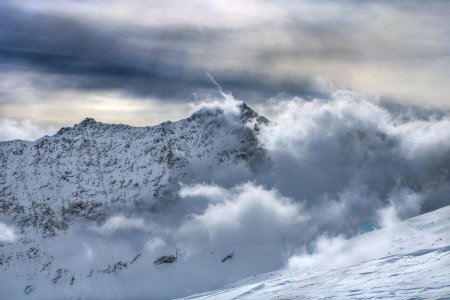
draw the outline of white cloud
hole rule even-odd
[[[204,109],[204,110],[215,111],[219,111],[223,112],[227,116],[233,116],[238,115],[240,111],[239,107],[243,102],[234,98],[231,94],[227,94],[223,93],[222,95],[225,99],[219,99],[215,98],[207,101],[200,101],[196,103],[190,103],[191,111],[194,112]]]
[[[212,197],[211,203],[203,213],[194,215],[179,228],[175,236],[190,248],[197,248],[205,243],[216,244],[229,244],[236,248],[249,246],[274,247],[279,247],[279,242],[288,239],[292,230],[308,217],[302,211],[301,205],[293,202],[288,198],[281,196],[276,190],[269,190],[251,183],[247,183],[231,189],[228,193],[223,192],[217,193],[215,188],[206,186],[202,187],[197,186],[195,196]]]
[[[201,0],[188,0],[181,3],[177,1],[134,0],[130,1],[126,4],[118,0],[107,1],[107,9],[105,6],[105,1],[66,1],[65,5],[54,6],[51,1],[45,0],[41,0],[38,5],[35,1],[26,1],[21,4],[28,9],[35,11],[52,11],[56,13],[87,18],[92,21],[98,21],[99,16],[113,20],[117,23],[124,23],[130,25],[136,25],[152,27],[171,26],[184,26],[216,28],[240,28],[247,26],[261,25],[270,20],[274,20],[274,16],[284,16],[286,13],[283,8],[278,5],[256,0],[249,0],[244,3],[242,1],[234,0],[223,2],[213,2]]]
[[[4,141],[18,139],[24,140],[31,141],[38,139],[46,135],[51,135],[55,133],[56,129],[51,126],[45,128],[34,124],[29,120],[21,120],[19,121],[11,119],[3,118],[0,121],[0,141]]]
[[[99,91],[94,92],[71,88],[50,89],[52,82],[57,82],[62,79],[54,74],[46,74],[46,76],[30,71],[0,72],[0,98],[1,102],[0,117],[0,124],[3,124],[0,133],[0,140],[11,139],[24,139],[31,140],[39,138],[46,134],[48,135],[56,133],[59,128],[73,125],[90,116],[98,121],[109,123],[118,123],[137,126],[144,126],[155,125],[170,120],[177,120],[185,116],[189,109],[188,105],[170,101],[162,103],[159,99],[151,97],[139,98],[117,90]]]
[[[94,250],[89,244],[85,243],[83,243],[83,253],[88,260],[91,261],[94,259],[95,253],[94,255]]]
[[[434,156],[445,156],[450,146],[450,120],[448,117],[443,119],[432,119],[427,121],[421,120],[414,120],[391,128],[392,134],[398,135],[401,139],[402,143],[402,150],[406,155],[412,159],[415,158],[425,158],[431,155]]]
[[[161,251],[166,246],[166,242],[162,238],[158,237],[155,237],[148,241],[147,242],[145,245],[146,250],[147,250],[151,253],[156,253],[154,252]]]
[[[386,255],[388,255],[389,249],[391,245],[390,234],[385,233],[381,235],[377,234],[370,234],[367,236],[362,236],[358,239],[349,241],[343,236],[329,237],[325,235],[320,236],[314,243],[313,251],[310,253],[304,249],[302,254],[291,257],[288,264],[289,268],[304,272],[311,271],[331,269],[348,266],[365,261]]]
[[[295,98],[280,102],[274,116],[276,122],[271,126],[265,127],[262,137],[262,141],[268,149],[281,149],[285,148],[289,151],[294,151],[298,153],[310,149],[313,143],[336,138],[338,134],[350,130],[358,129],[363,130],[367,129],[374,130],[385,127],[389,123],[390,119],[389,113],[366,96],[356,92],[347,90],[337,90],[331,96],[331,100],[317,99],[309,101],[299,98]]]
[[[111,233],[118,230],[146,229],[145,228],[144,220],[141,218],[129,218],[123,215],[115,215],[117,216],[110,217],[104,224],[99,227],[95,228],[95,230],[101,233]]]
[[[229,193],[227,189],[214,185],[197,184],[190,186],[183,186],[179,193],[180,197],[184,198],[197,197],[201,197],[209,199],[214,202],[221,201],[226,198],[229,197]]]

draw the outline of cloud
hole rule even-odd
[[[295,203],[290,199],[283,197],[275,190],[267,190],[260,186],[256,186],[250,182],[236,187],[226,192],[215,187],[198,185],[194,187],[188,188],[188,194],[184,189],[179,192],[185,196],[210,198],[208,206],[203,213],[190,216],[189,220],[184,223],[176,234],[177,239],[183,240],[188,249],[209,243],[214,247],[220,248],[224,246],[234,249],[249,247],[259,247],[263,249],[267,246],[278,247],[281,241],[288,239],[290,231],[294,230],[295,226],[299,226],[307,216],[303,214],[301,205]]]
[[[94,230],[100,233],[111,233],[120,230],[126,230],[145,229],[144,219],[140,218],[129,218],[122,215],[111,216],[108,220],[106,220],[104,224]]]
[[[325,271],[331,269],[346,267],[370,260],[401,253],[410,253],[424,248],[422,242],[434,244],[442,240],[429,231],[421,231],[420,226],[412,225],[416,222],[421,223],[419,220],[405,222],[401,222],[402,218],[400,216],[404,211],[402,206],[393,202],[389,205],[381,208],[376,212],[376,219],[381,229],[357,236],[350,240],[343,234],[331,235],[326,232],[319,235],[309,246],[298,249],[299,253],[291,256],[286,267],[297,272],[306,272]],[[411,191],[402,191],[403,200],[408,200],[409,204],[416,203],[420,196]],[[433,223],[432,219],[425,218],[426,222]]]
[[[253,92],[260,95],[266,93],[275,94],[285,87],[278,87],[281,82],[273,82],[266,76],[254,78],[235,72],[223,72],[222,68],[208,67],[201,63],[198,50],[206,51],[212,45],[218,45],[230,29],[193,26],[174,26],[167,17],[178,4],[162,5],[154,5],[152,12],[161,10],[165,17],[158,26],[147,24],[130,24],[130,20],[138,20],[133,14],[121,26],[97,21],[99,12],[111,13],[113,18],[121,18],[113,11],[126,10],[129,6],[123,7],[117,3],[108,10],[99,7],[94,3],[85,2],[83,6],[72,2],[61,6],[62,13],[53,9],[41,10],[46,1],[42,1],[41,5],[35,6],[32,2],[19,5],[7,2],[2,5],[2,14],[0,34],[0,61],[7,67],[2,71],[7,73],[26,70],[45,74],[48,77],[56,77],[45,85],[47,89],[75,89],[95,92],[117,90],[128,93],[141,98],[152,97],[164,100],[183,101],[195,94],[203,96],[216,93],[215,89],[204,74],[210,72],[217,76],[227,89],[232,89],[236,94],[250,96]],[[217,5],[207,5],[214,11],[223,13],[226,7]],[[152,4],[142,1],[135,1],[135,7],[145,7]],[[297,82],[288,87],[297,91],[303,87]],[[86,7],[98,11],[94,18]],[[43,38],[43,33],[51,35],[52,39]],[[150,19],[147,13],[144,20]],[[213,51],[220,51],[215,46]],[[179,16],[173,20],[180,20]],[[141,11],[137,9],[134,13]]]
[[[226,91],[232,91],[237,98],[256,103],[281,95],[300,96],[307,99],[326,96],[330,88],[329,81],[337,88],[352,88],[380,94],[382,97],[404,102],[449,109],[446,98],[450,91],[445,80],[448,76],[448,58],[449,46],[445,39],[449,6],[441,1],[422,2],[414,1],[406,5],[399,1],[372,1],[362,4],[356,1],[279,1],[275,3],[256,0],[244,3],[233,1],[222,4],[212,4],[206,1],[164,2],[134,0],[126,4],[116,0],[106,6],[103,1],[66,1],[55,7],[48,0],[15,2],[7,1],[1,3],[0,32],[0,61],[3,67],[1,73],[7,77],[20,71],[29,85],[37,85],[25,74],[34,72],[47,79],[45,86],[40,82],[39,87],[47,91],[74,90],[92,95],[108,92],[120,92],[144,101],[149,97],[157,100],[157,104],[162,106],[167,102],[185,102],[210,95],[217,96],[217,91],[204,74],[211,73]],[[11,97],[0,96],[0,102],[15,103],[17,110],[25,95],[17,94]],[[56,105],[63,107],[69,100],[61,99]],[[65,117],[70,118],[70,113],[65,112]],[[51,115],[47,109],[43,114]]]
[[[57,130],[52,126],[46,127],[48,128],[43,128],[34,124],[29,120],[22,120],[18,121],[11,119],[0,118],[0,141],[5,141],[17,139],[25,140],[29,141],[33,141],[46,135],[50,135],[55,134]]]
[[[144,99],[135,97],[120,91],[107,91],[92,93],[86,90],[57,88],[53,86],[53,82],[60,80],[58,75],[44,75],[34,72],[16,72],[4,74],[0,72],[0,104],[2,108],[0,112],[0,119],[29,120],[36,126],[46,128],[58,128],[72,126],[87,117],[92,117],[101,122],[125,124],[137,126],[155,125],[170,120],[177,120],[183,118],[189,110],[189,105],[167,100],[161,103],[161,99],[148,97]]]
[[[146,250],[151,251],[149,252],[153,253],[161,251],[167,246],[164,240],[161,238],[155,237],[157,238],[152,238],[152,239],[146,242],[145,246]]]
[[[300,205],[305,218],[296,227],[297,234],[288,234],[290,239],[283,241],[285,255],[290,256],[303,247],[314,249],[317,237],[324,235],[331,248],[337,247],[347,239],[364,231],[390,226],[410,217],[450,204],[443,193],[450,188],[448,175],[450,147],[446,132],[442,130],[448,121],[448,115],[422,111],[418,115],[408,110],[391,109],[381,105],[377,98],[346,90],[341,90],[333,93],[329,98],[310,101],[298,98],[277,102],[275,107],[270,107],[272,122],[261,128],[259,140],[270,162],[265,171],[254,174],[251,180],[269,190],[276,189],[282,197],[289,197],[293,203]],[[247,230],[239,227],[239,216],[232,213],[236,205],[236,211],[246,211],[237,200],[222,203],[223,199],[240,199],[234,188],[225,189],[216,181],[214,186],[194,185],[181,191],[184,199],[190,196],[207,207],[203,213],[194,215],[182,228],[181,232],[192,236],[195,245],[214,244],[225,241],[219,248],[227,248],[229,236],[239,237]],[[355,257],[368,258],[368,248],[354,250]],[[255,207],[252,211],[276,224],[277,218],[266,216]],[[276,235],[281,236],[291,231],[283,230]],[[236,240],[231,244],[246,244],[240,240]],[[351,255],[336,260],[350,260]],[[253,220],[252,216],[246,216],[241,219]],[[243,238],[248,244],[253,238]],[[254,230],[249,236],[257,236]],[[262,201],[255,206],[264,206]],[[204,198],[213,200],[201,202]]]
[[[88,260],[92,261],[94,258],[95,254],[93,248],[86,243],[83,243],[83,253]]]
[[[227,189],[218,186],[199,184],[192,186],[183,186],[179,193],[180,197],[183,198],[201,197],[206,198],[213,201],[213,202],[220,201],[226,197],[230,197]]]
[[[232,94],[228,94],[222,91],[222,87],[216,83],[212,76],[211,79],[217,86],[220,93],[223,98],[216,98],[210,99],[206,101],[205,100],[197,102],[190,103],[191,111],[195,112],[202,111],[209,111],[213,113],[219,112],[223,115],[230,120],[236,119],[236,116],[239,116],[240,108],[243,103],[242,101],[234,98]]]
[[[288,264],[288,268],[301,272],[313,272],[319,270],[324,271],[326,270],[349,266],[372,259],[387,256],[392,248],[391,233],[384,232],[380,235],[369,234],[370,238],[366,237],[360,237],[360,239],[350,241],[342,236],[329,237],[325,235],[319,237],[314,243],[314,247],[312,253],[305,252],[305,253],[291,257]]]
[[[368,191],[366,197],[372,197],[386,203],[390,193],[401,187],[416,191],[419,189],[424,195],[422,210],[433,202],[433,194],[441,188],[447,188],[449,183],[448,174],[448,157],[450,149],[446,132],[442,130],[446,125],[449,119],[447,115],[425,120],[420,120],[402,117],[398,112],[392,112],[364,95],[348,91],[339,91],[332,94],[330,99],[318,99],[307,101],[297,98],[280,103],[278,112],[274,112],[274,122],[263,129],[260,139],[273,163],[272,175],[261,179],[269,185],[277,187],[281,192],[297,199],[305,199],[307,205],[313,205],[321,195],[337,199],[347,189],[354,190],[355,185],[359,190]]]
[[[129,6],[120,1],[108,1],[108,9],[105,9],[105,1],[87,1],[83,2],[73,1],[69,1],[63,5],[56,7],[49,0],[41,0],[38,5],[35,1],[24,1],[22,5],[29,10],[33,11],[44,12],[49,11],[56,14],[70,15],[77,16],[81,15],[89,20],[97,20],[99,15],[113,19],[119,23],[132,24],[136,26],[159,27],[191,27],[202,28],[206,27],[213,28],[239,28],[261,24],[267,21],[267,19],[273,18],[274,14],[280,13],[278,5],[251,0],[244,3],[234,0],[224,3],[220,2],[216,3],[206,3],[202,0],[188,0],[180,4],[176,1],[170,0],[163,3],[153,0],[131,0]],[[173,9],[176,4],[183,13]]]

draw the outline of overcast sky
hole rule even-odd
[[[187,103],[218,95],[216,88],[207,77],[207,72],[236,97],[257,106],[269,100],[299,96],[304,98],[325,97],[332,89],[349,88],[378,96],[382,99],[446,110],[450,109],[450,5],[449,1],[420,1],[411,0],[371,1],[341,0],[337,1],[303,0],[266,1],[262,0],[229,1],[186,0],[182,1],[120,0],[3,0],[0,5],[0,122],[21,131],[23,126],[31,126],[33,132],[50,131],[57,127],[72,125],[89,116],[105,122],[118,122],[136,125],[148,125],[188,116],[189,110]]]

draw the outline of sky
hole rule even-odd
[[[193,111],[191,103],[220,96],[216,86],[210,79],[209,74],[228,92],[263,112],[266,103],[276,103],[296,96],[305,99],[326,98],[338,89],[355,90],[386,102],[448,111],[450,88],[450,2],[443,0],[340,1],[286,0],[211,1],[203,0],[172,1],[138,0],[121,1],[115,0],[5,0],[0,3],[0,139],[32,139],[55,132],[61,126],[71,126],[89,116],[99,121],[143,126],[186,117]]]

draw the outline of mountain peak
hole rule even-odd
[[[101,124],[94,119],[89,117],[87,118],[86,118],[82,121],[81,122],[76,124],[72,127],[63,127],[55,134],[59,135],[70,131],[76,129],[80,130],[85,128],[89,128],[94,126],[97,124]]]
[[[93,118],[87,117],[89,118],[86,118],[81,122],[77,125],[82,126],[86,126],[90,125],[95,124],[97,123],[95,119]]]
[[[237,102],[235,107],[237,110],[234,109],[232,110],[225,106],[223,107],[219,105],[212,105],[210,106],[206,105],[191,115],[190,119],[192,120],[201,118],[210,117],[215,117],[226,113],[231,111],[231,115],[234,115],[244,123],[250,122],[254,120],[258,123],[262,123],[266,124],[270,121],[264,117],[260,115],[244,102]]]
[[[240,119],[244,122],[248,122],[252,120],[256,120],[258,124],[259,123],[268,124],[269,120],[255,111],[244,102],[243,102],[239,105],[240,111]]]

